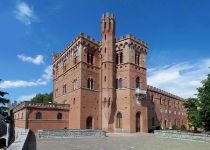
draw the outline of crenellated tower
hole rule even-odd
[[[101,84],[102,92],[101,98],[102,106],[102,129],[106,130],[107,131],[112,131],[113,129],[114,115],[115,112],[116,92],[115,86],[116,76],[115,55],[115,17],[111,14],[107,13],[102,15],[101,22],[101,34],[102,38],[101,43],[101,55],[102,53],[101,67],[102,71],[101,72],[101,80],[102,86]]]

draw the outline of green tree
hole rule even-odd
[[[202,127],[201,114],[199,110],[200,110],[199,107],[199,100],[195,98],[188,98],[187,101],[184,102],[184,106],[187,110],[188,120],[194,128],[195,131],[197,131],[197,127],[198,128]]]
[[[7,99],[3,97],[9,93],[2,91],[0,91],[0,110],[4,111],[8,109],[9,108],[5,107],[5,104],[9,103],[10,101]],[[0,81],[1,83],[1,78]]]
[[[33,102],[39,102],[44,103],[48,103],[53,101],[53,93],[51,92],[52,93],[38,94],[33,98],[30,100]]]
[[[198,88],[198,93],[197,95],[200,103],[199,103],[201,118],[201,120],[203,124],[204,128],[206,131],[210,131],[210,73],[205,81],[204,79],[202,82],[203,87]]]

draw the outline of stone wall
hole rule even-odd
[[[184,139],[191,140],[202,141],[210,143],[210,135],[198,133],[194,133],[184,132],[173,130],[155,130],[154,133],[155,136],[163,137],[168,138]]]
[[[27,145],[27,142],[29,133],[29,129],[17,128],[15,128],[15,141],[9,146],[8,150],[22,150],[26,149]]]
[[[71,138],[84,137],[88,136],[101,137],[106,137],[106,132],[101,130],[83,130],[71,129],[69,130],[38,130],[38,134],[37,134],[39,138]]]

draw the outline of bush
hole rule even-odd
[[[186,126],[185,125],[181,125],[180,129],[182,130],[186,130]]]
[[[177,130],[177,127],[174,123],[172,126],[172,130]]]

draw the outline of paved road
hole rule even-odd
[[[175,139],[171,139],[156,137],[153,136],[153,134],[108,134],[108,137],[104,138],[97,138],[93,137],[83,138],[62,138],[40,139],[36,139],[36,145],[33,145],[33,148],[37,147],[37,150],[210,150],[210,143],[201,142],[195,141],[181,140]]]

